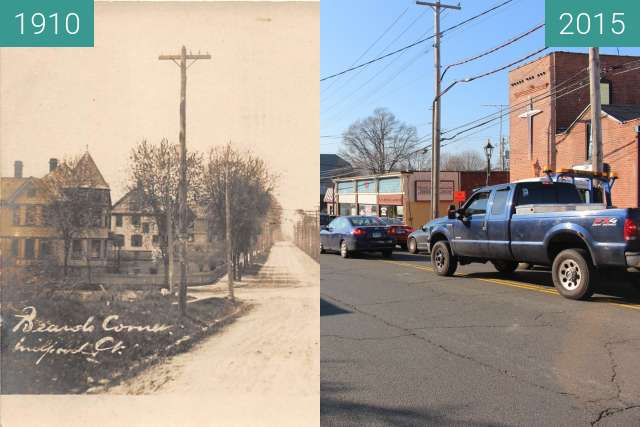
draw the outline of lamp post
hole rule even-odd
[[[491,172],[491,159],[492,153],[494,148],[491,143],[489,139],[487,143],[484,147],[484,149],[487,161],[486,185],[488,186]]]

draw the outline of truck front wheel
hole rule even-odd
[[[435,243],[431,251],[431,259],[432,265],[436,273],[441,276],[453,276],[457,268],[458,264],[457,258],[452,253],[448,242],[443,240]]]
[[[566,298],[577,300],[582,300],[590,298],[593,293],[593,288],[594,270],[586,251],[582,249],[568,249],[561,252],[555,257],[552,268],[552,274],[554,285],[560,294]]]

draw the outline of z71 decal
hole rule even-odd
[[[601,217],[599,218],[595,218],[592,225],[594,227],[599,227],[616,226],[618,221],[618,219],[614,217]]]

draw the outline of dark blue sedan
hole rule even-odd
[[[386,257],[390,257],[396,244],[395,238],[388,234],[388,227],[378,217],[356,216],[345,216],[336,218],[332,221],[327,226],[322,228],[320,234],[320,249],[321,253],[329,251],[339,252],[343,258],[347,258],[352,254],[360,252],[380,252]]]

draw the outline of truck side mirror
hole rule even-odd
[[[457,218],[457,211],[455,205],[454,206],[453,204],[449,206],[448,213],[448,219],[452,219],[452,220]]]

